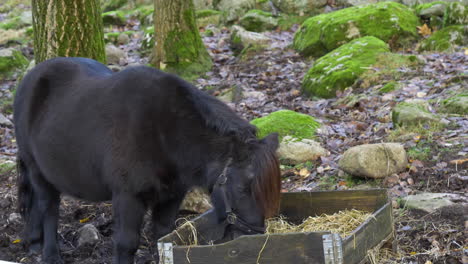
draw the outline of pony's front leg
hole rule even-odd
[[[175,221],[181,204],[184,197],[183,195],[180,197],[178,197],[164,203],[158,204],[152,208],[152,226],[153,236],[156,244],[158,239],[172,231],[175,227]]]
[[[140,230],[146,209],[143,202],[134,195],[127,193],[113,194],[113,207],[115,224],[114,225],[114,264],[134,264],[134,256],[139,244],[140,236]]]

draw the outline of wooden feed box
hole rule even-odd
[[[387,191],[383,189],[367,190],[331,191],[282,193],[280,213],[285,216],[291,221],[299,223],[305,218],[322,214],[332,214],[345,209],[354,209],[373,212],[373,215],[357,228],[348,237],[342,238],[337,234],[332,234],[328,232],[317,232],[259,235],[243,236],[225,243],[213,245],[189,246],[177,246],[183,244],[192,231],[180,228],[157,241],[160,254],[160,264],[302,264],[321,263],[328,264],[353,264],[365,261],[368,250],[380,246],[385,242],[393,238],[393,223],[392,208],[387,196]],[[210,213],[206,213],[193,220],[198,233],[198,240],[202,243],[220,238],[223,231],[214,224],[209,216]]]

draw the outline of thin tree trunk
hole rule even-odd
[[[34,39],[34,49],[36,64],[43,61],[57,56],[66,57],[85,57],[94,59],[104,63],[106,61],[104,43],[103,26],[101,15],[101,10],[99,0],[32,0],[33,23]]]
[[[178,74],[186,78],[191,79],[202,73],[209,71],[212,65],[211,59],[201,39],[195,19],[195,13],[193,0],[154,0],[155,10],[154,18],[155,30],[155,46],[153,52],[153,57],[152,64],[157,68]]]

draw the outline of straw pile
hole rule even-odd
[[[310,232],[327,231],[340,234],[343,238],[349,235],[361,224],[373,214],[370,213],[353,209],[351,210],[346,210],[330,215],[323,214],[319,216],[312,217],[310,216],[298,225],[293,224],[287,221],[285,217],[281,216],[277,218],[268,219],[266,223],[266,234],[301,232]]]

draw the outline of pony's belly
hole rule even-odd
[[[100,201],[111,200],[112,196],[112,192],[110,191],[109,187],[97,180],[98,176],[92,177],[86,177],[82,175],[72,175],[68,174],[66,179],[58,177],[54,177],[48,178],[46,174],[45,176],[47,179],[59,192],[64,193],[77,198],[92,201]]]

